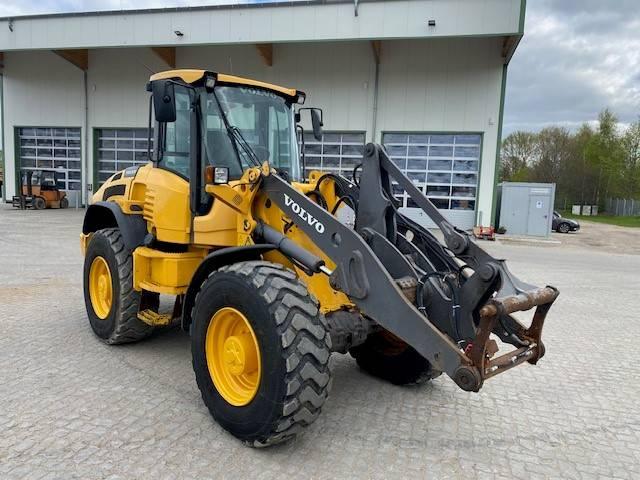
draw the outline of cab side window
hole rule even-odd
[[[193,90],[184,87],[175,85],[175,92],[176,114],[176,121],[165,124],[164,146],[162,158],[160,163],[163,167],[174,171],[182,176],[189,178],[190,170],[190,121]]]

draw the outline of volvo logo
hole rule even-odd
[[[322,223],[303,208],[284,192],[285,205],[291,209],[299,218],[306,222],[309,226],[313,228],[320,234],[324,233],[325,227]]]

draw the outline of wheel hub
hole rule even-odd
[[[258,390],[261,374],[260,352],[256,336],[251,325],[244,314],[232,307],[224,307],[214,314],[208,326],[205,344],[205,351],[209,372],[215,387],[219,394],[229,403],[235,406],[244,406],[251,402]]]
[[[247,332],[237,336],[231,336],[226,339],[223,348],[224,352],[223,360],[230,372],[234,375],[241,375],[245,373],[251,373],[257,369],[257,363],[256,350],[253,348],[251,335]]]
[[[103,257],[97,256],[92,262],[89,274],[89,290],[91,303],[94,311],[98,318],[103,320],[107,318],[111,310],[113,301],[112,280],[108,264]]]

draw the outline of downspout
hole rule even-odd
[[[372,119],[372,136],[371,141],[376,142],[377,126],[377,115],[378,107],[379,85],[380,62],[382,49],[381,48],[381,41],[372,41],[371,44],[373,52],[374,62],[375,66],[373,98]]]
[[[0,189],[0,201],[6,201],[5,195],[7,182],[6,167],[6,147],[4,139],[5,137],[4,112],[4,76],[1,70],[3,66],[0,61],[0,134],[0,152],[2,152],[2,186]]]
[[[379,86],[379,62],[375,61],[375,69],[373,101],[373,109],[372,116],[373,114],[372,123],[372,137],[371,141],[374,142],[376,141],[377,119],[378,102]]]
[[[80,197],[82,207],[88,206],[88,171],[90,162],[89,161],[89,147],[88,142],[89,138],[88,131],[89,120],[88,99],[88,78],[87,71],[83,69],[84,104],[84,125],[83,125],[85,152],[84,162],[85,164],[83,169],[82,167],[82,182],[81,186],[82,190]]]

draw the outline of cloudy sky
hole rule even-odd
[[[614,111],[622,124],[636,120],[640,114],[640,0],[528,0],[525,35],[509,67],[504,128],[504,135],[518,129],[538,129],[551,124],[560,124],[573,129],[585,121],[594,121],[602,108],[609,107]],[[215,3],[256,3],[263,0],[0,0],[0,16],[6,16],[35,13],[104,10],[210,4]]]
[[[640,0],[528,0],[527,6],[525,34],[509,66],[504,125],[504,134],[519,129],[538,129],[550,124],[561,124],[573,129],[583,122],[596,119],[599,111],[607,106],[616,113],[621,123],[628,123],[636,120],[640,114]]]

